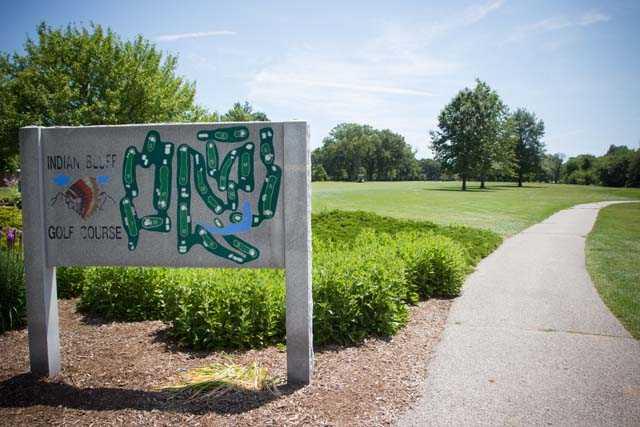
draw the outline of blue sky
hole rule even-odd
[[[476,77],[488,82],[511,108],[526,107],[543,119],[547,129],[545,140],[549,152],[602,154],[610,144],[626,144],[637,149],[640,137],[640,1],[522,1],[506,0],[429,2],[423,1],[220,2],[206,1],[25,1],[5,2],[0,20],[0,51],[20,50],[27,34],[33,34],[36,24],[43,20],[52,25],[95,22],[110,27],[127,39],[140,33],[165,51],[179,55],[179,73],[197,84],[197,101],[211,110],[225,111],[235,100],[247,100],[274,120],[303,119],[311,124],[312,146],[318,146],[333,126],[344,121],[365,123],[400,133],[416,148],[419,156],[429,156],[428,131],[436,126],[438,112],[463,87],[472,85]]]

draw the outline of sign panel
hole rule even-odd
[[[144,265],[226,267],[284,267],[284,221],[282,195],[283,189],[284,136],[282,123],[252,123],[246,124],[214,124],[57,128],[42,128],[45,206],[46,244],[49,266],[80,265]]]
[[[310,156],[307,125],[303,122],[252,122],[246,123],[174,124],[42,128],[28,127],[20,129],[25,263],[31,372],[53,376],[61,372],[55,270],[56,266],[85,265],[121,265],[191,267],[263,267],[284,268],[286,284],[286,326],[288,382],[310,383],[313,366],[310,202]]]

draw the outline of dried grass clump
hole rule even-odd
[[[194,368],[185,372],[180,383],[164,387],[163,390],[172,392],[181,397],[186,397],[188,401],[220,397],[232,391],[249,392],[259,392],[268,391],[274,394],[278,393],[275,379],[269,374],[268,370],[255,361],[247,366],[238,365],[229,361],[224,363],[214,363],[206,367]]]

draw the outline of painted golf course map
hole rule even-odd
[[[128,240],[128,248],[132,251],[136,249],[142,231],[165,233],[171,232],[172,222],[168,212],[172,201],[174,159],[177,168],[175,176],[177,192],[176,219],[177,249],[180,254],[186,254],[195,245],[200,245],[214,255],[242,264],[255,260],[261,255],[259,249],[237,236],[273,217],[276,210],[280,189],[282,170],[275,162],[273,139],[273,129],[268,126],[259,130],[259,147],[249,140],[249,129],[242,125],[217,129],[197,131],[196,138],[204,144],[204,154],[186,144],[181,144],[176,151],[174,143],[162,140],[158,131],[148,131],[141,152],[133,145],[125,150],[122,176],[125,194],[120,203],[120,212]],[[137,214],[134,201],[140,194],[136,177],[137,167],[146,168],[154,167],[153,214],[141,217]],[[246,198],[240,205],[239,192],[252,193],[256,190],[254,154],[257,148],[266,174],[261,186],[256,210]],[[213,222],[193,224],[191,214],[192,180],[197,194],[213,215]],[[238,144],[222,160],[219,155],[218,144]],[[215,236],[225,241],[229,247],[223,245]],[[215,190],[209,185],[209,178],[213,181]]]

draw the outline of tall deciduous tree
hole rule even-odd
[[[201,120],[207,117],[206,111],[194,104],[195,84],[176,75],[177,57],[170,55],[164,56],[153,44],[139,36],[132,41],[124,41],[112,31],[93,24],[87,27],[52,28],[43,23],[37,27],[36,39],[27,38],[24,48],[24,54],[0,55],[0,169],[7,170],[15,166],[15,158],[18,151],[18,128],[27,125],[80,125],[138,123]]]
[[[515,158],[515,170],[519,187],[521,187],[524,179],[530,174],[535,172],[540,169],[544,153],[544,143],[541,141],[545,131],[543,121],[535,116],[535,114],[524,109],[520,108],[509,117],[507,124],[508,131],[513,141]]]
[[[481,184],[484,188],[484,179],[496,162],[501,161],[508,153],[499,135],[505,112],[505,107],[497,93],[484,82],[477,79],[475,89],[466,88],[459,92],[442,111],[438,118],[438,130],[431,132],[431,142],[436,159],[440,161],[444,170],[450,172],[458,174],[462,180],[462,191],[467,189],[467,180],[477,173],[481,178]]]
[[[509,167],[512,161],[511,154],[512,152],[507,141],[502,134],[503,126],[506,115],[506,107],[495,90],[491,89],[486,83],[478,80],[476,86],[473,91],[474,97],[474,105],[476,112],[476,131],[480,146],[477,170],[478,177],[480,180],[480,187],[485,189],[485,183],[487,178],[491,172]]]

